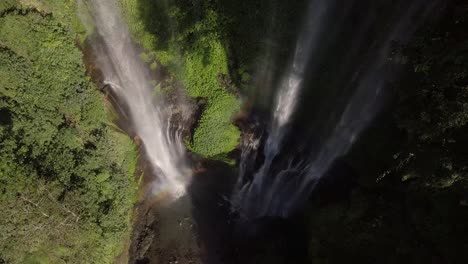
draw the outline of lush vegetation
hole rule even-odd
[[[128,238],[130,218],[136,187],[133,177],[137,153],[130,139],[114,126],[105,102],[86,74],[76,43],[83,39],[83,28],[76,16],[76,3],[72,0],[0,0],[0,211],[0,263],[112,263],[123,248],[123,241]],[[392,83],[395,100],[362,136],[350,153],[338,161],[334,169],[317,188],[305,213],[309,244],[308,257],[312,263],[342,263],[347,262],[372,263],[468,263],[466,232],[468,197],[467,165],[468,151],[468,42],[468,12],[463,1],[451,0],[440,19],[432,20],[404,47],[397,47],[394,54],[404,65],[402,78]],[[209,158],[222,159],[238,145],[240,131],[232,124],[232,116],[240,109],[239,93],[254,93],[277,81],[295,39],[305,1],[251,0],[164,1],[160,0],[119,0],[130,30],[142,48],[141,58],[155,71],[162,69],[171,75],[154,89],[169,91],[181,83],[187,94],[203,104],[203,113],[187,145],[191,150]],[[260,83],[255,81],[268,79],[265,72],[272,74],[270,82]],[[272,98],[257,98],[256,106]],[[342,59],[339,53],[323,60]]]
[[[181,81],[191,97],[202,98],[204,110],[200,121],[188,146],[192,150],[208,157],[222,158],[237,146],[239,138],[239,130],[231,123],[232,116],[239,110],[240,102],[236,95],[241,91],[260,103],[268,103],[271,98],[263,93],[256,99],[255,89],[249,89],[253,84],[262,87],[263,91],[271,89],[272,82],[265,83],[263,74],[274,72],[273,79],[278,77],[283,67],[276,67],[270,62],[274,61],[281,65],[290,54],[290,42],[294,40],[305,1],[297,1],[293,4],[279,1],[257,0],[222,1],[216,0],[202,1],[120,0],[124,15],[135,38],[145,50],[144,57],[154,70],[160,62],[176,79]],[[274,67],[273,71],[265,71],[265,67]]]
[[[155,69],[160,61],[159,67],[167,67],[170,73],[183,83],[189,96],[196,98],[204,98],[205,108],[194,132],[193,139],[187,146],[192,150],[207,157],[222,157],[231,151],[237,146],[239,139],[239,131],[232,123],[231,118],[239,109],[240,103],[234,94],[227,90],[220,81],[222,77],[227,75],[228,67],[226,52],[220,40],[217,29],[219,25],[219,18],[214,11],[208,11],[206,15],[194,20],[194,16],[186,9],[180,8],[177,3],[167,6],[160,1],[121,0],[122,6],[131,31],[147,52],[142,55]]]
[[[74,1],[49,0],[45,1],[8,0],[0,2],[0,209],[2,213],[0,220],[0,262],[13,263],[112,263],[121,252],[129,231],[130,216],[135,198],[136,185],[133,176],[136,160],[136,152],[131,140],[114,127],[104,100],[86,75],[81,52],[75,45],[80,30]]]

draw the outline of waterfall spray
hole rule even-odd
[[[269,190],[263,190],[265,186],[264,182],[269,174],[269,170],[274,159],[280,150],[283,139],[287,133],[292,115],[295,111],[307,64],[314,49],[318,45],[319,37],[323,28],[321,25],[324,21],[328,6],[327,1],[312,1],[308,8],[307,15],[304,26],[297,42],[291,64],[279,86],[279,90],[276,96],[275,107],[273,112],[271,125],[269,131],[269,135],[264,149],[265,161],[260,169],[254,176],[252,182],[244,185],[239,181],[240,192],[235,196],[236,204],[243,206],[247,206],[248,201],[252,199],[268,199],[267,196],[259,197],[258,194]],[[257,149],[258,141],[254,140],[255,144],[254,148],[247,144],[243,150],[243,157],[248,157],[247,153]],[[238,179],[242,181],[243,175]]]
[[[405,42],[418,25],[413,21],[416,15],[420,18],[424,17],[433,5],[420,0],[407,1],[397,1],[392,7],[391,17],[383,19],[390,27],[385,31],[377,34],[370,30],[379,17],[372,13],[360,18],[360,28],[354,28],[353,42],[336,71],[336,81],[329,84],[329,89],[334,89],[335,97],[344,98],[344,109],[341,104],[335,105],[332,100],[323,111],[323,138],[308,157],[301,157],[299,161],[289,157],[289,161],[276,165],[275,159],[282,150],[282,145],[288,132],[293,115],[304,86],[304,79],[310,74],[320,74],[315,57],[327,50],[338,46],[340,26],[347,25],[348,8],[355,5],[359,8],[358,1],[343,3],[339,1],[312,0],[303,31],[297,41],[294,58],[281,83],[274,108],[268,137],[263,149],[265,161],[257,172],[249,172],[253,174],[252,181],[239,183],[233,200],[238,211],[247,218],[253,218],[265,216],[287,216],[306,200],[318,181],[331,167],[334,161],[347,153],[361,132],[367,127],[381,107],[385,86],[389,78],[395,77],[393,72],[387,69],[389,63],[388,58],[391,54],[393,41]],[[244,151],[249,152],[257,149],[245,144]],[[367,45],[369,50],[361,51]],[[241,176],[239,180],[243,181],[245,177]],[[327,85],[320,88],[327,89]],[[243,173],[247,173],[244,168]]]
[[[171,117],[164,113],[166,106],[162,98],[154,98],[152,90],[154,89],[147,68],[140,58],[126,25],[122,20],[116,0],[91,0],[85,2],[93,25],[94,33],[100,36],[102,44],[92,40],[92,47],[98,58],[97,62],[105,78],[104,83],[108,85],[121,101],[125,103],[134,129],[141,142],[148,160],[157,176],[152,189],[153,194],[168,193],[173,197],[178,197],[184,193],[190,174],[185,158],[185,150],[181,136],[176,129],[172,129],[168,121]]]
[[[326,1],[313,1],[309,8],[305,25],[298,40],[293,59],[292,64],[279,87],[279,91],[276,97],[275,108],[273,113],[272,122],[268,139],[265,150],[266,161],[264,167],[268,168],[280,149],[283,138],[287,132],[289,123],[296,108],[297,101],[299,96],[302,85],[307,64],[311,59],[311,55],[319,41],[319,37],[322,29],[322,24],[326,13],[327,7]]]

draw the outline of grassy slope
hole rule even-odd
[[[226,52],[217,33],[218,21],[216,13],[212,12],[194,23],[184,24],[185,21],[190,20],[189,14],[176,6],[162,7],[161,1],[131,0],[122,0],[121,4],[131,32],[147,52],[144,56],[146,60],[156,67],[155,59],[167,67],[173,76],[182,81],[189,95],[196,98],[206,98],[207,104],[193,138],[193,142],[189,142],[189,148],[193,151],[208,157],[222,157],[231,151],[237,146],[239,138],[239,131],[231,122],[232,115],[239,110],[240,102],[219,83],[219,75],[228,73],[228,65]],[[150,31],[147,25],[154,25]],[[147,13],[152,11],[152,15]]]
[[[15,263],[111,263],[122,249],[122,242],[128,235],[131,209],[135,198],[136,185],[133,179],[136,157],[133,144],[129,138],[112,128],[104,101],[86,75],[80,52],[74,44],[80,29],[73,1],[38,1],[28,0],[14,1],[10,0],[0,3],[0,96],[0,209],[2,213],[0,220],[0,262]],[[38,11],[26,11],[35,7]]]

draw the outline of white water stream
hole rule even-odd
[[[348,26],[345,18],[353,4],[359,1],[312,0],[304,22],[304,28],[298,38],[292,62],[285,74],[278,90],[268,135],[263,151],[265,159],[261,167],[253,174],[252,181],[244,182],[248,160],[241,160],[241,174],[233,202],[240,214],[247,218],[267,216],[287,216],[302,202],[306,199],[317,183],[331,167],[336,159],[345,155],[353,145],[358,136],[371,122],[382,105],[382,94],[388,79],[393,77],[385,68],[392,50],[393,41],[404,41],[417,27],[413,17],[430,10],[430,6],[419,0],[395,3],[386,24],[380,26],[384,31],[375,36],[369,34],[369,29],[378,22],[378,14],[362,14],[360,28],[353,28],[353,41],[340,66],[353,73],[340,76],[340,69],[336,69],[336,78],[343,78],[336,83],[343,82],[345,87],[323,86],[315,88],[313,83],[305,87],[304,82],[310,68],[314,68],[315,57],[321,51],[330,49],[326,45],[330,43],[339,47],[336,43],[339,39],[340,28],[336,26],[342,24]],[[304,88],[311,89],[333,89],[344,98],[345,105],[335,105],[332,100],[324,113],[320,118],[322,124],[326,129],[326,135],[310,156],[301,157],[299,162],[290,158],[282,168],[275,164],[277,156],[285,150],[295,152],[282,144],[289,132],[294,113]],[[243,144],[243,159],[251,158],[250,154],[258,149],[259,140],[254,138]],[[368,58],[362,59],[357,50],[374,38],[374,43],[369,48],[373,50]],[[304,137],[303,142],[307,144],[308,139]],[[331,42],[329,36],[333,36]],[[355,64],[361,60],[361,64]]]
[[[141,60],[126,25],[123,21],[116,0],[90,0],[85,2],[95,31],[102,39],[102,45],[92,42],[93,48],[98,58],[97,61],[105,79],[105,84],[109,85],[120,100],[124,102],[128,109],[132,126],[143,145],[147,160],[150,162],[156,176],[152,190],[153,194],[168,193],[175,198],[183,194],[190,177],[190,172],[185,159],[185,150],[181,136],[171,128],[170,115],[164,114],[166,105],[162,99],[154,97],[154,86],[151,81],[147,67]]]

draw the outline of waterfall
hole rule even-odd
[[[285,74],[278,90],[266,142],[263,148],[265,160],[258,171],[247,171],[247,160],[241,160],[241,174],[233,199],[234,208],[245,218],[253,218],[265,216],[287,216],[297,208],[308,196],[322,176],[330,169],[336,159],[346,155],[361,132],[367,127],[381,107],[385,93],[385,87],[389,79],[394,78],[396,71],[389,69],[393,41],[404,43],[416,28],[417,22],[427,15],[434,3],[429,4],[422,0],[404,1],[394,1],[387,11],[390,15],[380,17],[377,11],[367,12],[359,9],[365,7],[371,10],[381,3],[369,1],[312,0],[304,22],[304,28],[298,37],[292,61]],[[314,89],[322,89],[331,94],[318,103],[317,111],[320,115],[311,132],[317,134],[320,141],[311,148],[309,154],[296,159],[292,157],[279,157],[281,153],[295,146],[283,146],[293,121],[293,115],[306,88],[309,94],[314,93]],[[332,64],[335,75],[325,83],[305,82],[309,80],[321,79],[321,66]],[[243,159],[251,158],[250,153],[258,150],[258,139],[250,139],[251,144],[243,144]],[[337,57],[333,63],[329,63],[325,51]],[[355,18],[351,9],[362,11],[362,16]],[[246,173],[253,174],[252,180],[245,182]],[[380,32],[371,29],[376,25],[381,25]],[[308,138],[303,138],[304,145],[309,144]],[[348,36],[343,33],[348,33],[350,27],[352,33]]]
[[[252,193],[251,188],[262,188],[264,179],[268,175],[268,171],[274,158],[278,153],[281,147],[282,140],[288,130],[288,125],[292,115],[295,110],[297,101],[300,91],[306,66],[310,56],[315,47],[318,43],[318,38],[322,28],[320,25],[323,21],[324,16],[327,8],[327,3],[323,1],[314,1],[309,7],[307,19],[304,27],[295,48],[295,53],[290,66],[279,87],[279,91],[276,96],[275,105],[270,130],[270,134],[264,149],[265,161],[257,174],[255,175],[252,184],[241,186],[243,189],[237,199],[250,199],[245,197]],[[258,140],[253,139],[251,143],[247,143],[243,149],[241,164],[241,174],[245,173],[245,160],[249,157],[248,153],[258,148]],[[239,178],[242,179],[243,175]]]
[[[304,29],[297,42],[292,63],[280,86],[276,99],[275,106],[272,118],[272,123],[265,150],[266,161],[263,170],[265,170],[270,166],[272,161],[277,154],[281,147],[282,140],[288,129],[288,125],[295,110],[303,80],[307,63],[310,59],[310,57],[315,45],[318,45],[320,32],[323,28],[321,25],[323,22],[327,7],[326,1],[315,1],[310,5]]]
[[[155,98],[148,69],[139,57],[139,54],[131,38],[128,28],[122,20],[120,11],[115,0],[91,0],[84,3],[89,11],[88,17],[94,26],[91,30],[99,36],[102,41],[92,41],[91,44],[97,57],[97,63],[104,75],[104,83],[110,87],[112,91],[125,105],[134,130],[142,144],[146,158],[151,164],[155,176],[156,175],[152,189],[153,194],[168,193],[173,197],[177,197],[183,194],[190,175],[189,169],[185,157],[185,150],[180,133],[171,128],[170,115],[166,113],[168,109],[162,98]],[[83,24],[89,24],[88,20]]]
[[[264,182],[268,180],[270,168],[274,159],[280,151],[282,142],[289,129],[289,124],[296,107],[301,88],[303,83],[306,67],[314,50],[319,43],[319,37],[322,32],[326,13],[328,8],[328,1],[312,1],[308,8],[304,26],[298,38],[291,64],[279,85],[274,108],[268,137],[263,152],[264,152],[265,160],[261,167],[254,176],[252,182],[243,185],[243,179],[245,175],[247,159],[250,158],[250,152],[258,150],[258,140],[252,139],[243,146],[241,161],[241,173],[237,188],[239,189],[234,198],[234,204],[240,207],[245,211],[249,212],[251,207],[255,212],[259,210],[255,205],[267,203],[266,199],[269,199],[269,195],[260,195],[271,193],[273,189]]]

